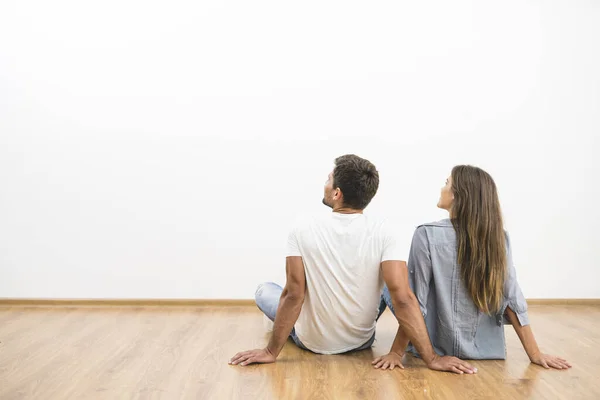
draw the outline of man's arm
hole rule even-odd
[[[409,338],[401,327],[400,325],[399,327],[396,336],[392,345],[391,352],[393,352],[400,355],[404,355],[406,349],[409,343]]]
[[[423,317],[422,317],[417,300],[409,286],[408,279],[408,272],[405,261],[384,261],[381,265],[384,280],[389,290],[392,301],[395,311],[395,315],[404,333],[413,344],[427,365],[430,369],[455,372],[459,374],[466,373],[473,373],[477,370],[469,364],[457,358],[447,356],[441,357],[435,353],[430,341]],[[400,346],[405,343],[399,343]]]
[[[400,324],[389,354],[376,358],[372,363],[376,369],[382,368],[383,370],[388,369],[393,370],[397,366],[403,369],[405,368],[402,364],[402,359],[405,353],[405,350],[409,342],[409,338],[403,330]]]
[[[411,272],[409,276],[409,284],[420,305],[421,311],[424,317],[426,312],[430,281],[432,276],[432,267],[426,233],[424,227],[418,227],[414,233],[410,249],[408,263],[408,267]],[[403,368],[401,361],[409,341],[408,337],[400,325],[389,355],[378,357],[373,363],[376,368],[393,369],[395,365]]]
[[[282,293],[274,324],[273,334],[266,349],[277,358],[287,340],[299,316],[305,297],[306,281],[303,262],[301,257],[286,257],[286,272],[287,278],[286,285]]]
[[[229,363],[235,365],[239,364],[243,366],[253,363],[270,363],[274,362],[285,344],[298,318],[305,298],[306,280],[302,258],[298,256],[286,257],[286,272],[287,280],[281,296],[274,324],[273,332],[266,348],[247,351],[236,354]]]

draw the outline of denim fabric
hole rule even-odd
[[[283,289],[281,286],[271,282],[267,282],[259,285],[256,291],[255,296],[256,303],[259,309],[272,321],[274,321]],[[295,332],[294,328],[289,335],[296,345],[302,349],[311,351],[300,341]],[[352,351],[357,351],[370,348],[373,344],[375,339],[375,335],[373,335],[370,340]],[[380,313],[385,310],[385,306]]]

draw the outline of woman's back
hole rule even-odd
[[[471,359],[504,359],[506,354],[503,322],[511,323],[531,361],[546,368],[568,369],[570,365],[566,360],[540,352],[528,321],[527,304],[516,279],[509,238],[503,228],[503,220],[496,185],[490,175],[482,169],[467,165],[456,165],[441,190],[437,207],[447,211],[452,218],[419,226],[414,234],[408,261],[409,281],[423,314],[432,344],[439,354]],[[394,343],[397,348],[403,348],[408,339],[400,335]],[[384,304],[393,310],[388,292],[385,288],[382,297]],[[408,350],[414,353],[415,349],[409,346]]]
[[[490,316],[477,308],[465,286],[457,260],[457,239],[455,229],[450,219],[422,225],[415,231],[408,262],[410,284],[419,302],[433,346],[439,354],[450,355],[466,359],[505,359],[504,319],[503,315],[507,305],[515,312],[522,325],[528,325],[527,304],[517,282],[508,237],[506,242],[507,256],[507,273],[504,285],[504,301],[500,311]]]

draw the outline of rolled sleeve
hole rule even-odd
[[[501,325],[503,316],[504,324],[511,324],[505,314],[506,308],[509,307],[516,315],[521,326],[529,325],[528,308],[526,300],[517,281],[516,270],[514,266],[510,241],[508,234],[506,234],[507,252],[507,275],[504,290],[504,302],[501,314],[499,316],[498,320]]]
[[[418,301],[422,315],[425,317],[427,314],[427,303],[432,275],[432,266],[426,229],[425,227],[421,226],[414,233],[409,254],[408,266],[409,274],[409,283]]]

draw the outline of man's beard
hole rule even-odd
[[[322,201],[324,205],[325,205],[330,208],[334,208],[329,204],[328,204],[325,197],[324,197]]]

